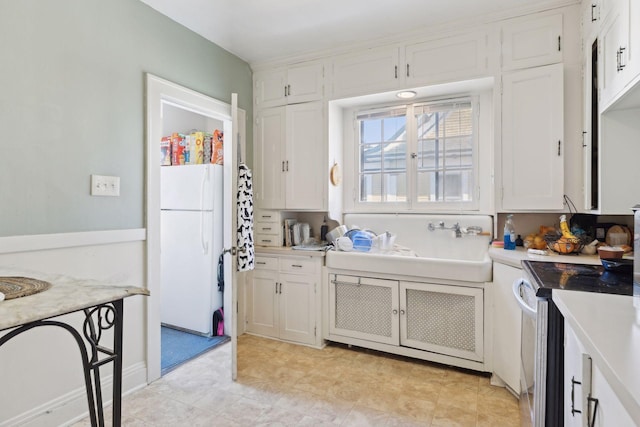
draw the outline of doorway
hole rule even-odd
[[[204,120],[202,126],[210,126],[209,120],[224,133],[224,164],[220,173],[223,191],[222,200],[222,239],[218,249],[222,254],[222,247],[231,248],[236,244],[233,240],[236,220],[235,212],[237,180],[236,153],[236,134],[238,127],[233,123],[237,118],[235,93],[232,97],[232,105],[214,99],[147,73],[146,80],[146,147],[147,151],[146,160],[147,282],[151,295],[147,302],[147,381],[152,382],[162,375],[161,359],[163,310],[163,300],[162,273],[165,262],[162,257],[161,185],[162,187],[160,142],[176,117],[184,116],[192,120]],[[235,307],[237,287],[235,270],[236,260],[235,252],[225,255],[224,276],[225,287],[223,297],[219,301],[224,308]],[[227,309],[224,314],[224,334],[230,337],[232,344],[232,370],[231,374],[235,379],[235,347],[236,343],[235,310]],[[199,232],[209,226],[204,219],[200,219]],[[166,118],[167,128],[162,127]],[[209,247],[203,243],[203,248]]]

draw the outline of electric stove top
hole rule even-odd
[[[536,296],[550,298],[553,289],[572,290],[587,292],[606,293],[624,295],[633,295],[633,272],[614,272],[605,270],[602,265],[591,265],[532,261],[524,260],[522,264],[536,291]]]

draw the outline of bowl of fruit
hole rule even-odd
[[[544,239],[548,248],[554,252],[561,254],[573,254],[581,252],[587,242],[584,237],[576,236],[571,232],[567,223],[565,215],[560,216],[560,231],[554,230],[546,233]]]

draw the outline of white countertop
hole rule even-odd
[[[554,289],[552,295],[553,300],[592,358],[631,417],[636,420],[640,420],[640,296],[627,296],[558,290]]]
[[[522,268],[521,263],[522,260],[571,263],[578,264],[584,264],[601,265],[598,255],[586,255],[582,254],[572,255],[560,255],[548,250],[549,255],[539,255],[529,254],[525,248],[518,247],[514,250],[507,250],[500,248],[491,247],[489,250],[489,255],[494,262],[496,262],[518,268]]]

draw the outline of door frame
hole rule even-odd
[[[151,383],[161,377],[161,317],[160,313],[161,299],[160,226],[160,182],[159,143],[161,136],[162,102],[170,103],[187,110],[226,122],[232,123],[231,105],[202,94],[146,72],[145,79],[146,104],[145,135],[145,163],[146,198],[145,211],[147,238],[146,243],[146,286],[151,295],[146,299],[146,317],[147,345],[146,350],[147,382]],[[230,286],[232,300],[237,299],[235,286]],[[234,312],[228,314],[228,320],[233,323]],[[235,144],[235,139],[230,134],[228,140]],[[234,336],[232,337],[233,347],[237,344]],[[229,185],[231,181],[225,181],[225,189]],[[231,328],[233,334],[236,328]]]

